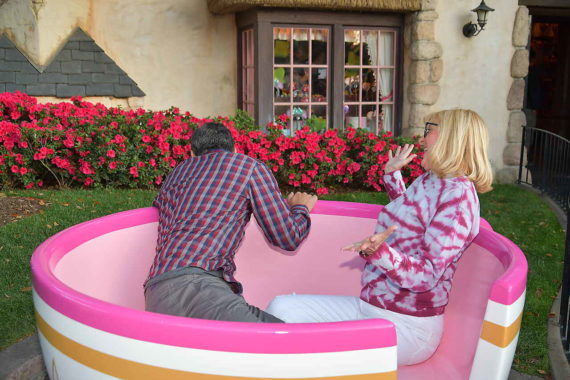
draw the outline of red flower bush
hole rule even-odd
[[[388,158],[387,152],[404,143],[417,143],[417,139],[394,137],[389,133],[377,135],[358,129],[313,131],[308,125],[289,138],[281,133],[288,117],[283,116],[262,131],[246,113],[238,112],[236,116],[199,119],[187,112],[182,114],[177,108],[156,112],[142,110],[124,110],[86,102],[77,96],[70,102],[38,104],[35,98],[17,92],[13,93],[0,93],[0,186],[29,188],[47,186],[72,187],[137,187],[150,188],[158,186],[177,164],[190,157],[190,140],[193,130],[206,122],[214,120],[222,123],[229,128],[236,142],[236,150],[264,162],[282,185],[315,192],[320,195],[328,193],[333,187],[366,187],[382,191],[383,168]],[[407,183],[421,174],[421,152],[418,157],[403,171],[404,179]]]

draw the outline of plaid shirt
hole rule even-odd
[[[245,228],[253,214],[269,242],[287,251],[294,251],[308,234],[310,227],[309,209],[300,205],[289,207],[282,197],[275,178],[265,165],[248,156],[220,150],[211,150],[202,155],[188,159],[179,165],[169,174],[153,204],[159,211],[159,222],[156,255],[147,280],[176,269],[192,266],[209,271],[222,269],[225,280],[229,282],[236,293],[241,293],[242,287],[234,278],[235,267],[234,256],[244,236]]]

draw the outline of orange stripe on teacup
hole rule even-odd
[[[522,318],[522,311],[516,320],[509,326],[503,326],[484,320],[481,335],[481,339],[485,340],[499,347],[504,348],[506,347],[513,341],[520,329],[521,322]]]
[[[253,377],[240,377],[197,373],[154,366],[140,363],[110,355],[90,348],[74,341],[61,334],[53,328],[36,312],[36,319],[38,328],[42,334],[50,343],[55,348],[68,357],[85,366],[114,377],[126,379],[180,379],[207,380],[235,380],[258,379]],[[305,378],[305,379],[321,380],[397,380],[397,375],[396,371],[371,374]]]

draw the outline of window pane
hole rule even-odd
[[[346,30],[344,39],[345,45],[345,65],[360,65],[360,30]]]
[[[312,102],[327,102],[327,68],[313,68],[311,78],[312,76]]]
[[[362,119],[366,125],[362,126],[362,127],[373,133],[376,133],[376,128],[378,116],[377,113],[377,105],[362,105]]]
[[[380,66],[394,66],[394,47],[395,33],[389,32],[382,32],[380,39]]]
[[[360,128],[359,121],[360,120],[359,113],[359,106],[357,105],[346,105],[344,106],[345,112],[345,127],[350,126],[354,128]]]
[[[362,102],[376,102],[377,100],[376,94],[377,90],[376,69],[363,69],[362,97]]]
[[[290,64],[290,39],[291,29],[287,28],[273,28],[274,40],[274,64]]]
[[[344,93],[344,97],[345,101],[356,102],[354,101],[359,101],[358,93],[360,88],[359,77],[359,69],[345,69],[344,85],[345,87]]]
[[[393,79],[394,69],[380,69],[380,102],[394,102],[393,83]]]
[[[308,106],[294,106],[292,112],[291,125],[292,123],[292,132],[293,134],[298,130],[302,129],[306,124],[308,117],[309,112],[308,111]]]
[[[380,111],[379,130],[388,131],[392,131],[393,129],[393,105],[389,105],[384,104],[380,105],[380,107],[381,113]]]
[[[363,65],[367,65],[378,66],[378,31],[362,31],[363,39]]]
[[[274,102],[290,102],[290,68],[276,67],[274,70]]]
[[[280,116],[284,115],[288,117],[289,117],[289,123],[288,128],[283,130],[283,134],[287,136],[290,136],[290,117],[291,113],[290,110],[290,106],[284,106],[280,105],[274,107],[274,120],[278,120]]]
[[[324,131],[327,127],[327,114],[326,109],[328,108],[324,105],[320,106],[312,106],[311,113],[311,117],[308,119],[307,124],[312,130],[317,131]]]
[[[293,102],[309,102],[310,89],[309,86],[309,68],[294,68],[293,95]]]
[[[328,29],[311,29],[312,39],[312,55],[312,65],[323,65],[327,64],[327,56],[328,34]]]
[[[293,64],[309,64],[309,56],[308,35],[309,29],[293,29]]]

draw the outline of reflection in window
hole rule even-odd
[[[344,35],[345,54],[344,83],[344,125],[359,128],[365,128],[374,133],[378,133],[382,130],[393,130],[394,126],[393,120],[394,102],[395,60],[395,32],[383,30],[370,30],[346,29]]]
[[[273,27],[273,94],[273,109],[275,119],[284,114],[289,117],[289,129],[283,132],[287,135],[293,135],[296,130],[308,125],[315,129],[326,129],[328,125],[328,101],[327,97],[329,85],[329,64],[329,29]]]

